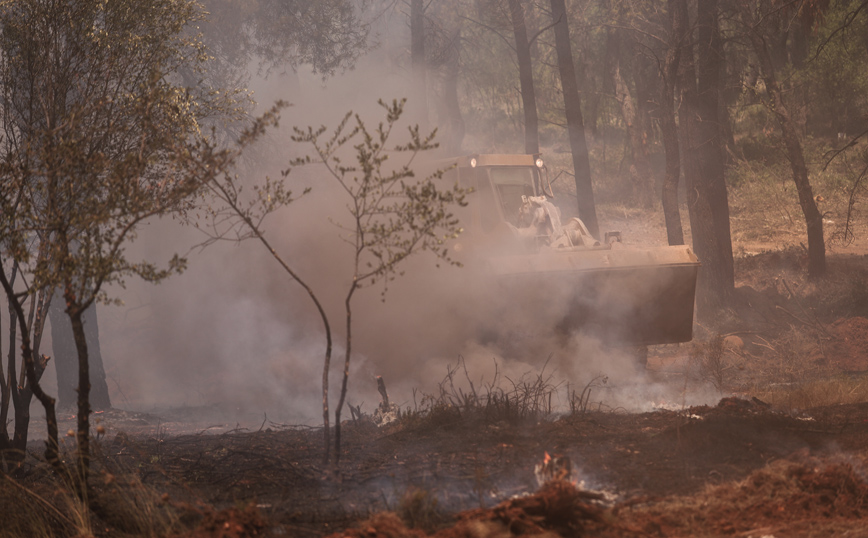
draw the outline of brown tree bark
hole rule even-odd
[[[530,51],[525,20],[524,9],[519,0],[509,0],[509,6],[514,32],[515,46],[519,69],[520,86],[525,126],[525,153],[530,154],[539,153],[538,115],[537,111]]]
[[[47,312],[51,298],[46,296],[46,291],[42,290],[32,297],[24,331],[29,340],[30,355],[34,362],[35,382],[40,381],[48,362],[48,357],[42,357],[39,353]],[[15,407],[15,425],[12,443],[12,448],[23,453],[26,448],[28,438],[30,415],[30,407],[35,390],[29,378],[25,358],[13,396]],[[14,365],[13,355],[10,351],[10,365]],[[14,315],[14,305],[10,305],[10,313]],[[10,319],[15,322],[15,315]],[[9,340],[14,341],[14,333],[11,339]],[[9,377],[13,375],[12,370]]]
[[[52,346],[58,388],[57,405],[60,409],[74,408],[77,404],[77,389],[78,355],[70,320],[66,312],[65,301],[61,292],[57,291],[51,304],[50,311]],[[112,408],[99,342],[98,320],[95,305],[91,305],[82,315],[90,362],[91,404],[94,410],[102,410]]]
[[[585,136],[578,85],[572,55],[571,44],[565,2],[564,0],[550,0],[555,34],[555,41],[558,59],[558,65],[564,98],[565,112],[574,168],[579,215],[592,235],[599,238],[599,228],[592,185],[588,148]]]
[[[704,182],[707,187],[717,245],[715,285],[722,287],[723,298],[727,299],[734,290],[734,265],[727,189],[725,179],[725,162],[724,147],[719,116],[720,110],[720,77],[723,55],[718,19],[719,15],[718,0],[704,0],[697,3],[697,26],[698,32],[697,55],[698,62],[697,87],[700,110],[700,129]]]
[[[7,367],[7,376],[3,375],[1,367],[0,370],[0,381],[2,381],[2,387],[0,387],[0,450],[5,451],[11,448],[11,440],[8,430],[8,420],[10,407],[13,403],[12,401],[13,381],[15,378],[15,361],[16,355],[15,351],[16,335],[16,317],[14,306],[11,301],[8,301],[9,327],[9,343]],[[9,278],[10,282],[10,290],[13,287],[17,276],[18,266],[16,262],[12,268],[11,274]],[[4,271],[2,264],[0,264],[0,271]],[[2,347],[0,347],[0,353],[2,353]],[[2,366],[2,360],[0,360],[0,366]]]
[[[83,501],[88,498],[88,488],[90,453],[90,439],[89,420],[91,411],[90,402],[90,372],[87,342],[82,317],[85,309],[93,303],[94,297],[83,301],[75,292],[73,274],[68,268],[72,257],[71,251],[78,246],[68,238],[67,229],[61,227],[57,232],[58,253],[54,261],[58,266],[58,273],[62,275],[63,297],[66,308],[65,311],[70,321],[78,361],[77,425],[76,439],[77,443],[76,463],[74,467],[73,482],[78,498]],[[50,196],[55,191],[49,188]]]
[[[665,156],[665,173],[662,194],[662,203],[667,232],[667,238],[670,245],[684,245],[684,237],[678,198],[678,189],[681,171],[677,124],[675,117],[675,88],[681,53],[681,46],[686,37],[682,20],[675,16],[677,0],[669,0],[668,6],[670,29],[669,41],[662,69],[661,102],[661,130]]]
[[[414,96],[408,100],[413,111],[414,120],[421,124],[423,131],[427,129],[428,119],[427,74],[425,47],[424,13],[425,9],[424,0],[410,0],[411,57],[412,85]]]
[[[352,299],[355,292],[358,288],[358,282],[354,280],[345,299],[346,329],[345,352],[345,358],[339,400],[335,410],[335,464],[339,465],[341,456],[341,411],[346,399],[347,392],[352,344]]]
[[[643,207],[649,208],[653,205],[654,191],[654,182],[649,159],[649,155],[638,104],[634,98],[630,88],[622,72],[621,49],[621,37],[617,30],[609,30],[607,37],[607,57],[609,62],[610,76],[613,83],[616,101],[620,104],[621,115],[625,125],[632,154],[632,163],[630,171],[634,200]]]
[[[21,335],[21,347],[27,390],[39,400],[45,410],[46,416],[47,436],[45,458],[59,473],[63,468],[58,456],[58,433],[55,409],[55,400],[44,392],[39,384],[39,380],[45,368],[45,362],[40,362],[38,366],[34,359],[31,341],[23,309],[15,294],[12,284],[6,277],[5,273],[0,264],[0,285],[3,289],[9,302],[11,318],[10,323],[17,322]],[[10,352],[9,375],[7,379],[11,386],[13,399],[19,398],[18,388],[15,382],[15,353]],[[14,440],[11,448],[23,454],[26,447],[27,438],[25,430],[23,439]],[[25,423],[29,423],[29,407],[30,399],[28,396],[26,409],[22,404],[20,414],[26,419]],[[18,421],[19,409],[16,405],[16,422]],[[14,338],[10,343],[14,351]],[[23,443],[20,447],[17,443]]]
[[[447,125],[444,147],[449,155],[456,155],[460,154],[463,140],[465,135],[465,125],[459,104],[458,85],[460,66],[461,32],[458,28],[455,33],[445,66],[445,73],[443,79],[443,95],[442,99]]]
[[[77,480],[78,494],[81,499],[85,499],[88,485],[90,455],[89,444],[90,437],[89,420],[91,411],[90,402],[90,391],[91,387],[89,369],[88,350],[82,317],[83,313],[81,306],[76,304],[75,298],[72,294],[69,283],[67,283],[65,297],[69,306],[67,311],[70,319],[78,356],[78,377],[77,428],[76,438],[77,442]]]
[[[50,298],[44,290],[31,297],[29,312],[25,317],[22,304],[23,298],[12,295],[7,295],[9,317],[9,345],[6,377],[0,371],[0,380],[3,384],[0,400],[0,448],[7,461],[22,461],[25,455],[30,423],[30,406],[34,395],[43,395],[37,398],[42,402],[49,403],[38,384],[50,358],[38,355]],[[13,266],[9,279],[1,275],[4,291],[14,289],[18,268],[17,261]],[[6,428],[11,402],[14,415],[14,427],[11,439]],[[16,363],[18,359],[17,344],[19,328],[21,332],[21,342],[22,372],[17,371]],[[50,413],[46,407],[46,416]]]
[[[699,278],[697,304],[700,316],[710,315],[728,303],[734,290],[731,241],[729,239],[728,205],[723,177],[723,163],[718,126],[715,120],[717,107],[716,101],[711,111],[709,105],[716,94],[710,92],[700,96],[692,43],[686,40],[682,49],[679,82],[682,100],[679,112],[679,136],[681,144],[685,182],[687,189],[687,200],[694,250],[703,265]],[[675,15],[678,19],[677,24],[684,28],[689,28],[687,0],[676,0]],[[713,13],[717,12],[716,0],[706,0]],[[701,58],[707,61],[709,56],[700,54]]]
[[[769,100],[767,105],[774,114],[781,129],[785,149],[791,168],[792,178],[796,186],[800,205],[806,222],[808,245],[808,277],[813,278],[822,277],[826,272],[825,246],[822,217],[817,207],[812,191],[799,134],[799,127],[790,110],[789,103],[785,100],[781,86],[777,78],[775,66],[763,27],[756,19],[748,2],[739,2],[739,7],[741,20],[746,27],[747,34],[757,58],[761,76],[765,85]]]

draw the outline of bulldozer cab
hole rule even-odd
[[[538,171],[534,169],[524,168],[494,167],[489,170],[489,179],[491,184],[496,192],[496,197],[500,204],[504,220],[517,227],[521,225],[520,219],[523,200],[539,195],[535,186],[539,184]]]
[[[457,159],[450,172],[462,187],[473,189],[474,193],[471,202],[471,214],[464,217],[473,233],[479,233],[490,238],[501,238],[500,243],[513,241],[525,248],[536,248],[541,244],[549,244],[552,232],[560,229],[560,215],[556,207],[547,201],[546,190],[551,191],[544,164],[539,155],[508,155],[482,154]]]
[[[491,231],[499,222],[507,222],[516,227],[521,226],[520,213],[522,205],[522,199],[537,196],[536,184],[538,183],[536,171],[529,168],[507,167],[478,168],[476,177],[477,181],[477,190],[480,194],[481,204],[481,223],[484,230]]]

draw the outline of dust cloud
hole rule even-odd
[[[272,422],[316,424],[321,420],[321,379],[325,342],[322,322],[309,298],[258,242],[219,243],[201,251],[190,249],[204,239],[200,232],[170,219],[149,221],[127,253],[131,259],[168,260],[174,252],[188,253],[189,269],[157,286],[131,280],[125,289],[110,289],[110,295],[123,299],[123,306],[99,306],[100,339],[113,405],[143,412],[182,406],[216,409],[240,425],[258,425],[265,413]],[[522,301],[504,291],[471,262],[463,268],[436,264],[431,254],[422,253],[406,261],[406,275],[391,283],[383,301],[382,287],[363,288],[354,300],[353,354],[348,402],[371,413],[379,401],[374,378],[384,376],[392,399],[404,407],[418,404],[422,393],[437,394],[449,370],[461,364],[452,377],[456,386],[481,389],[494,382],[511,383],[541,375],[557,388],[554,404],[567,410],[570,390],[594,389],[591,400],[615,409],[646,410],[659,401],[686,401],[683,393],[649,380],[630,354],[582,334],[558,334],[552,329],[570,294],[527,287],[524,293],[544,295],[541,309],[521,309]],[[382,110],[375,102],[409,96],[408,67],[385,62],[374,52],[360,60],[356,69],[323,82],[318,76],[302,72],[252,81],[260,111],[279,98],[293,104],[281,114],[281,128],[254,150],[241,171],[249,185],[278,175],[292,157],[305,149],[289,141],[290,126],[325,125],[332,129],[349,109],[356,111],[370,124],[383,120]],[[293,170],[287,181],[295,193],[311,186],[312,192],[265,222],[266,235],[297,273],[312,287],[326,307],[335,340],[331,376],[331,406],[335,409],[344,359],[345,315],[342,303],[351,279],[351,252],[334,223],[345,217],[347,199],[323,169],[312,166]],[[403,142],[407,133],[402,126],[393,142]],[[690,397],[700,400],[708,396],[697,392]]]

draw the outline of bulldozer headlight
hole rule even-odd
[[[476,158],[471,158],[470,161],[470,166],[473,168],[475,168],[477,164],[477,162]]]
[[[537,158],[535,161],[535,165],[539,168],[543,168],[544,164],[543,160],[541,158]]]

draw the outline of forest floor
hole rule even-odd
[[[699,320],[693,344],[652,347],[648,362],[648,379],[678,385],[689,381],[713,384],[722,396],[717,404],[697,407],[670,405],[639,414],[591,405],[580,399],[568,413],[544,416],[507,401],[478,398],[463,407],[438,403],[379,427],[370,416],[344,423],[341,466],[323,465],[322,429],[265,425],[258,430],[174,434],[201,422],[194,409],[161,416],[113,410],[97,416],[107,430],[98,443],[94,466],[98,511],[86,526],[96,536],[164,535],[205,537],[316,536],[398,537],[435,535],[440,537],[577,536],[728,536],[755,537],[864,536],[868,523],[868,260],[859,243],[829,252],[829,278],[817,283],[805,279],[806,253],[797,241],[769,249],[761,237],[741,238],[750,231],[735,225],[737,296],[733,307],[712,320]],[[49,475],[35,462],[24,484],[36,493]],[[624,233],[640,242],[643,229],[660,226],[654,219]],[[606,218],[621,229],[636,220],[624,210],[624,222],[617,222],[617,210]],[[72,425],[72,417],[63,417],[62,432]],[[546,453],[556,458],[545,464]]]

